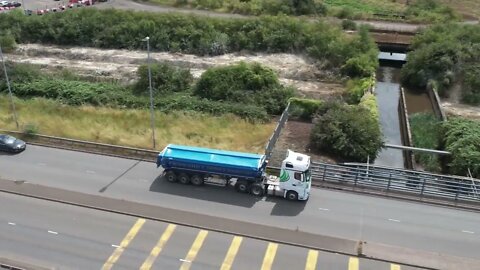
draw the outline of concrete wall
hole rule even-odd
[[[400,130],[401,132],[403,145],[406,146],[413,147],[413,144],[411,132],[405,98],[404,90],[401,86],[400,91],[400,96],[398,108],[400,121]],[[415,159],[413,151],[403,150],[404,162],[405,168],[415,170]]]
[[[435,116],[442,121],[446,121],[447,119],[446,115],[443,110],[441,106],[441,102],[437,92],[437,90],[432,87],[427,87],[427,93],[431,101]]]

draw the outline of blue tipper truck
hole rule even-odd
[[[178,182],[185,185],[190,184],[198,186],[208,184],[222,186],[233,186],[239,192],[248,193],[258,196],[270,195],[275,196],[281,196],[289,200],[305,200],[309,198],[311,186],[310,157],[303,154],[288,150],[285,159],[283,160],[279,177],[267,174],[266,169],[268,162],[265,155],[220,150],[169,144],[159,154],[157,158],[157,167],[163,167],[163,177],[170,182]]]

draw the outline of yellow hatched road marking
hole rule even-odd
[[[306,263],[305,270],[315,270],[316,268],[317,263],[318,255],[319,252],[315,250],[309,250]]]
[[[169,224],[153,249],[152,249],[150,254],[144,262],[140,268],[142,270],[146,270],[151,269],[152,265],[173,233],[176,227],[177,226],[173,224]]]
[[[204,241],[209,231],[201,230],[198,234],[191,247],[189,251],[180,268],[180,270],[187,270],[191,267],[191,262],[193,262],[196,257],[199,250],[203,244]]]
[[[278,246],[278,244],[273,243],[269,243],[263,261],[262,265],[261,270],[267,270],[271,269],[276,253]]]
[[[112,254],[105,263],[102,268],[102,270],[108,270],[112,268],[114,264],[119,258],[125,249],[133,239],[144,224],[146,220],[144,219],[138,219],[124,238],[121,243],[119,247],[116,248]]]
[[[349,260],[348,266],[348,270],[358,270],[359,268],[359,259],[354,257],[350,257]]]
[[[222,270],[229,270],[231,267],[241,244],[243,238],[238,236],[235,236],[232,241],[228,251],[222,264],[221,269]]]
[[[391,264],[391,270],[401,270],[401,269],[400,265],[395,264]]]

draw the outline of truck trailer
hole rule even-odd
[[[265,155],[212,149],[169,144],[157,156],[157,169],[160,165],[163,169],[163,177],[170,182],[178,182],[185,185],[190,184],[197,186],[207,184],[221,186],[233,186],[239,192],[252,194],[256,196],[281,196],[289,200],[299,200],[304,201],[309,198],[311,186],[310,157],[307,155],[288,150],[282,163],[279,177],[267,174],[266,170],[268,162]]]

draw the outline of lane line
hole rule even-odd
[[[316,250],[309,250],[305,267],[305,270],[315,270],[316,268],[318,256],[319,252]]]
[[[91,170],[87,170],[86,173],[89,174],[95,174],[95,172]]]
[[[401,270],[401,269],[400,265],[395,264],[391,264],[390,270]]]
[[[276,253],[278,248],[278,244],[274,243],[269,243],[269,244],[265,253],[262,265],[261,270],[270,270],[272,266]]]
[[[355,257],[350,257],[349,260],[348,266],[348,270],[359,270],[359,259]]]
[[[389,218],[388,220],[394,222],[400,222],[400,220],[394,219]]]
[[[119,247],[115,249],[111,256],[108,259],[104,264],[102,268],[102,270],[110,270],[121,255],[125,249],[133,239],[142,227],[144,224],[146,220],[144,219],[139,218],[131,228],[122,241]]]
[[[48,233],[57,235],[59,233],[54,231],[49,230],[48,229]]]
[[[318,208],[319,210],[326,211],[331,211],[329,209],[325,208]]]
[[[230,270],[231,267],[241,244],[243,239],[243,238],[239,236],[235,236],[232,240],[231,244],[225,257],[221,267],[221,270]]]
[[[476,232],[466,230],[462,230],[462,233],[474,234]]]
[[[10,225],[15,226],[16,224],[17,223],[9,222],[7,223]]]
[[[121,246],[113,244],[110,246],[117,248],[119,248]]]
[[[151,269],[152,266],[158,256],[173,233],[176,227],[177,226],[173,224],[169,224],[156,244],[151,251],[150,254],[144,262],[140,268],[140,270],[146,270]]]
[[[205,230],[201,230],[198,234],[186,256],[180,268],[180,270],[187,270],[191,267],[191,262],[193,262],[197,255],[208,233],[209,232]]]

